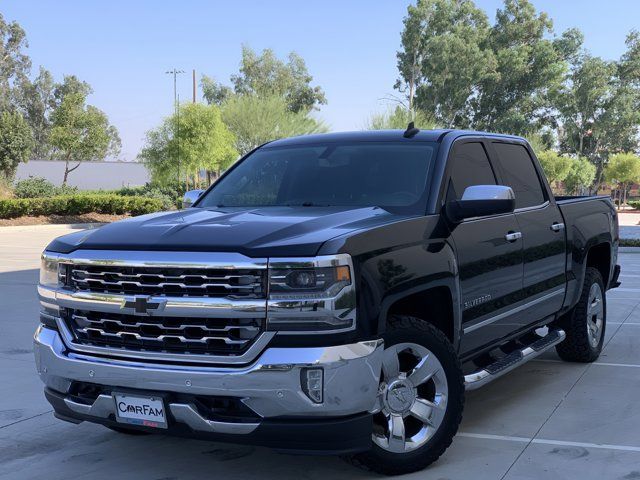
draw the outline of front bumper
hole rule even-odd
[[[115,426],[115,403],[110,395],[100,395],[91,403],[76,401],[70,393],[74,382],[100,385],[133,391],[165,394],[171,427],[167,433],[267,445],[282,449],[321,450],[332,453],[363,450],[369,447],[372,420],[367,412],[373,409],[379,384],[383,347],[381,339],[331,347],[305,348],[268,348],[250,365],[242,367],[214,367],[158,364],[99,357],[73,352],[68,349],[57,331],[40,326],[33,337],[37,370],[46,387],[47,396],[60,418],[72,421],[90,421]],[[238,422],[207,418],[188,401],[189,396],[237,398],[256,415],[254,420]],[[319,404],[313,402],[301,389],[302,370],[309,367],[322,367],[324,374],[324,401]],[[292,444],[287,439],[287,434],[296,439]],[[321,440],[324,430],[328,444]]]

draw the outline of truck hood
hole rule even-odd
[[[145,215],[120,221],[92,230],[78,232],[58,238],[47,247],[49,251],[68,253],[78,249],[107,250],[205,251],[233,251],[252,257],[283,256],[314,256],[327,240],[359,230],[367,229],[406,218],[377,207],[356,208],[340,207],[261,207],[252,209],[222,208],[214,209],[192,208],[175,212],[167,212]]]

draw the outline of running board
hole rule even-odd
[[[517,367],[535,358],[547,350],[553,347],[564,340],[566,335],[563,330],[559,329],[551,331],[546,335],[521,350],[517,350],[511,353],[497,361],[478,371],[465,376],[465,386],[466,390],[475,390],[511,371]]]

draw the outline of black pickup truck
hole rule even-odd
[[[617,216],[608,197],[554,197],[529,144],[520,137],[453,130],[410,130],[328,134],[278,140],[261,146],[236,163],[208,191],[187,194],[191,208],[129,219],[56,239],[43,252],[40,282],[41,323],[34,337],[37,368],[57,417],[70,422],[95,421],[121,433],[161,433],[270,446],[280,450],[344,455],[356,464],[389,475],[419,470],[437,459],[451,443],[462,417],[465,390],[476,389],[553,347],[564,361],[593,362],[601,352],[606,324],[606,291],[619,285]]]

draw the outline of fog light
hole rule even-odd
[[[304,392],[314,403],[323,403],[323,372],[322,368],[304,368],[301,373],[301,385]]]

